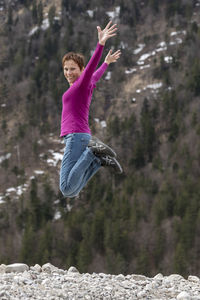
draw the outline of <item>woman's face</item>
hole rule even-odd
[[[70,86],[79,78],[83,70],[83,68],[81,71],[77,63],[73,60],[67,60],[66,62],[65,60],[64,67],[64,75],[67,80],[68,81]]]

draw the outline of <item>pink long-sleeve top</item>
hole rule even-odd
[[[63,95],[62,100],[62,106],[61,129],[61,137],[71,133],[91,133],[88,122],[89,116],[89,111],[93,90],[96,86],[96,83],[101,77],[105,71],[108,65],[104,62],[95,72],[95,70],[100,60],[104,47],[98,43],[94,53],[91,58],[81,75],[73,84]]]

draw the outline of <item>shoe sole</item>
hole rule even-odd
[[[105,144],[97,138],[96,137],[92,137],[93,140],[97,142],[98,142],[105,147],[105,152],[102,153],[102,155],[109,155],[113,157],[116,157],[117,155],[115,151],[107,145]],[[97,153],[100,155],[101,155],[101,153]]]
[[[120,164],[117,160],[116,158],[112,157],[112,162],[113,160],[114,164],[106,164],[104,165],[105,164],[101,165],[104,167],[110,168],[110,171],[111,169],[113,173],[115,173],[119,174],[123,173],[123,170]]]

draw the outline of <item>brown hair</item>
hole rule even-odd
[[[65,54],[63,58],[62,59],[62,64],[63,68],[64,66],[65,61],[72,60],[76,63],[77,63],[81,71],[83,69],[85,62],[84,56],[81,54],[72,52],[68,52],[70,53]]]

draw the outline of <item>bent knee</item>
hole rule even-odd
[[[71,193],[70,188],[68,185],[64,184],[60,184],[60,190],[64,197],[65,196],[66,197]]]
[[[71,187],[65,184],[60,184],[60,190],[64,197],[67,197],[72,198],[78,195],[77,194],[77,193],[71,189]]]

